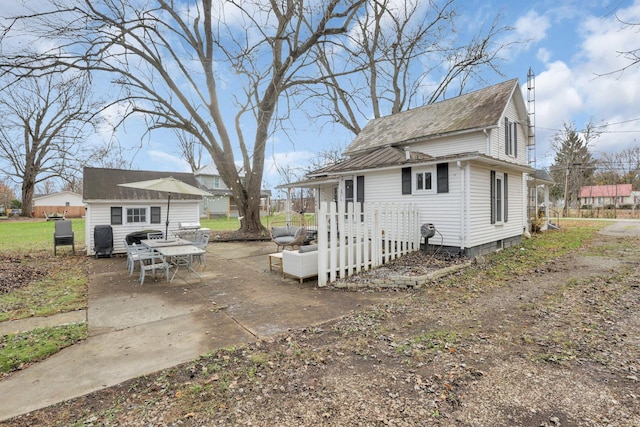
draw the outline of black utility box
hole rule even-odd
[[[95,258],[102,256],[112,257],[113,251],[113,233],[111,225],[96,225],[94,228],[94,246]]]

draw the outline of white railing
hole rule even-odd
[[[345,212],[344,204],[321,202],[317,216],[318,238],[318,286],[326,286],[328,282],[332,282],[370,268],[376,267],[411,251],[419,250],[420,234],[419,213],[415,203],[349,203]]]

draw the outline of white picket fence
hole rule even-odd
[[[409,252],[418,250],[421,238],[420,234],[419,213],[415,203],[363,203],[349,203],[345,211],[344,204],[321,202],[317,216],[318,238],[318,286],[326,286],[328,282],[333,282],[364,270],[378,266]]]

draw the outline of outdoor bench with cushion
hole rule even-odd
[[[283,276],[291,276],[299,279],[301,284],[305,278],[316,277],[318,274],[318,244],[300,246],[299,250],[282,250],[282,270]],[[355,264],[357,255],[355,246],[353,248],[353,259],[352,264]],[[361,244],[361,252],[364,248],[362,242]],[[368,259],[371,257],[364,257]]]
[[[308,245],[299,247],[299,250],[282,250],[282,271],[284,276],[288,275],[299,279],[300,283],[302,283],[303,279],[317,276],[318,272],[318,245]]]

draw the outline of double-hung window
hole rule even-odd
[[[490,198],[491,224],[501,224],[508,221],[508,175],[505,173],[490,171]]]
[[[505,146],[505,154],[516,158],[518,154],[517,149],[517,122],[511,122],[506,116],[504,120]]]
[[[140,207],[133,208],[126,208],[126,222],[130,224],[133,223],[140,223],[144,224],[147,223],[147,209]]]

